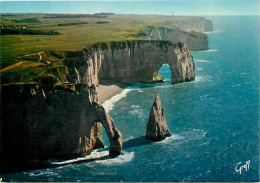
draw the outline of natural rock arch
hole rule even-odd
[[[167,64],[163,64],[159,67],[158,72],[155,73],[155,77],[153,78],[158,79],[164,78],[165,80],[166,78],[171,79],[172,79],[172,72],[170,66]],[[167,73],[168,75],[170,71],[170,77],[171,78],[168,78],[169,76],[164,74],[166,74]]]
[[[185,44],[180,42],[176,45],[174,45],[170,42],[144,42],[137,45],[133,45],[126,49],[119,49],[115,50],[114,49],[112,53],[106,49],[103,53],[103,59],[101,67],[101,79],[114,80],[124,82],[137,82],[148,81],[153,80],[154,73],[158,72],[160,68],[163,64],[169,64],[172,74],[172,84],[183,82],[190,81],[194,80],[195,76],[195,65],[191,54],[188,48]]]
[[[104,44],[98,45],[93,45],[92,50],[83,50],[80,52],[74,53],[81,62],[72,69],[70,75],[66,78],[71,82],[88,84],[86,85],[90,86],[93,84],[97,86],[101,80],[109,80],[130,83],[134,83],[153,80],[153,75],[158,71],[162,64],[167,64],[170,66],[172,73],[172,84],[195,80],[195,66],[193,58],[188,47],[184,43],[178,42],[177,44],[170,41],[158,40],[134,40],[132,41],[121,41],[117,42],[113,41],[109,42],[109,46],[104,46]],[[78,63],[75,57],[69,59],[72,61],[69,63]]]
[[[94,124],[98,122],[101,123],[105,130],[108,137],[110,143],[109,154],[110,157],[114,157],[119,155],[122,154],[122,150],[123,146],[122,136],[120,132],[116,127],[113,120],[109,115],[110,114],[106,113],[104,108],[96,103],[93,103],[95,110],[94,116],[93,116],[91,124],[89,126],[93,127]],[[93,146],[102,147],[102,146],[100,143],[99,139],[102,140],[98,137],[94,139],[99,141],[98,142],[94,142],[99,144],[96,144]],[[88,132],[87,133],[87,137],[91,138],[91,134],[92,128],[89,128]]]
[[[105,111],[103,107],[99,105],[95,86],[87,87],[78,84],[76,92],[63,90],[49,91],[37,85],[32,85],[10,85],[2,88],[3,102],[2,110],[4,114],[1,119],[2,138],[6,140],[1,145],[0,151],[1,155],[1,165],[8,167],[2,170],[0,166],[0,172],[8,172],[14,170],[24,170],[28,168],[38,168],[43,166],[45,162],[51,158],[58,159],[73,159],[80,156],[85,156],[91,153],[95,146],[90,140],[94,138],[91,132],[92,127],[95,122],[102,123],[107,133],[110,143],[110,150],[109,155],[113,157],[121,154],[123,145],[121,132],[119,132],[110,116]],[[13,111],[16,113],[10,117]]]

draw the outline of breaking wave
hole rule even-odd
[[[202,82],[209,81],[211,77],[209,76],[195,76],[195,82]]]
[[[214,34],[222,32],[225,32],[225,30],[214,30],[216,31],[211,31],[203,32],[206,34]]]
[[[140,118],[143,117],[144,113],[144,110],[139,108],[134,108],[134,110],[129,111],[129,114],[137,116]]]
[[[154,88],[166,88],[174,86],[171,84],[164,84],[166,85],[154,86]]]
[[[171,135],[170,137],[166,137],[165,139],[161,141],[155,142],[157,144],[168,144],[169,143],[173,140],[179,140],[184,139],[184,137],[177,135]]]
[[[109,114],[109,110],[110,111],[114,108],[114,104],[120,100],[121,99],[127,96],[127,93],[135,89],[134,88],[132,85],[131,87],[129,87],[125,89],[120,93],[114,96],[110,99],[105,101],[102,105],[105,109],[107,113],[108,112]]]
[[[206,50],[198,51],[199,52],[217,52],[219,50],[215,49],[208,49],[210,50]]]
[[[59,162],[58,161],[54,161],[50,164],[55,165],[60,165],[74,163],[80,161],[89,160],[105,157],[109,155],[109,151],[104,149],[105,150],[95,149],[97,150],[93,150],[90,155],[86,155],[88,156],[73,159]]]
[[[25,172],[25,174],[29,173],[27,174],[32,177],[36,177],[46,175],[46,176],[51,175],[57,175],[57,173],[55,173],[51,170],[47,168],[47,169],[36,170],[32,172]]]
[[[135,108],[139,108],[141,107],[137,105],[133,105],[130,107]]]
[[[123,155],[119,155],[118,157],[104,160],[100,160],[94,161],[97,163],[110,166],[114,165],[121,164],[129,162],[133,160],[134,156],[135,153],[133,152],[124,152],[123,150]]]
[[[123,140],[123,142],[126,142],[135,138],[132,136],[129,137]]]
[[[204,63],[208,63],[212,61],[198,59],[195,59],[195,62]]]
[[[186,141],[193,140],[197,140],[205,138],[205,136],[206,136],[208,132],[201,129],[193,129],[182,133],[181,135],[185,138]]]

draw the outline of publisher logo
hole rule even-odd
[[[242,174],[242,170],[248,171],[250,167],[250,160],[249,160],[243,165],[242,166],[240,161],[236,166],[235,169],[236,173],[237,172],[241,175]]]

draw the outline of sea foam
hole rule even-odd
[[[219,50],[215,49],[208,49],[210,50],[206,50],[196,51],[199,52],[217,52]]]
[[[144,110],[139,108],[134,108],[134,109],[129,111],[129,114],[136,116],[139,116],[137,117],[142,118],[144,115]]]
[[[138,90],[138,92],[144,92],[138,88],[142,85],[140,84],[136,84],[131,86],[130,86],[126,88],[123,90],[122,91],[122,92],[114,96],[108,100],[105,101],[102,105],[108,113],[114,108],[114,104],[123,98],[126,97],[129,92],[134,90]]]
[[[96,149],[97,150],[93,150],[90,155],[86,155],[88,156],[73,159],[59,162],[57,161],[52,162],[51,164],[54,165],[60,165],[74,163],[80,161],[96,159],[108,156],[109,155],[109,151],[108,150],[104,150]]]
[[[212,77],[210,76],[195,76],[195,82],[205,82],[210,81]]]
[[[195,59],[195,62],[203,63],[207,63],[211,62],[211,61],[199,59]]]
[[[205,138],[205,136],[206,136],[208,132],[201,129],[191,129],[191,130],[181,133],[181,134],[185,139],[186,141],[195,140],[199,140]]]
[[[225,30],[216,30],[212,31],[204,32],[206,34],[216,34],[221,32],[225,32]]]
[[[123,151],[123,155],[119,155],[118,157],[104,160],[98,160],[94,162],[99,163],[101,164],[110,166],[114,165],[121,164],[132,161],[134,157],[134,154],[136,153],[132,152],[127,152]]]
[[[126,97],[127,93],[133,90],[133,88],[127,88],[125,89],[120,93],[114,96],[110,99],[105,101],[102,105],[105,109],[107,113],[108,112],[110,111],[114,108],[114,104],[120,100],[121,99],[125,97]]]
[[[175,134],[173,135],[169,136],[171,137],[166,137],[165,139],[161,141],[155,142],[157,144],[167,144],[171,142],[173,140],[180,140],[185,138],[183,137]]]

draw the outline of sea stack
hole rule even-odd
[[[151,108],[150,114],[148,122],[146,126],[146,139],[148,139],[154,141],[158,141],[162,140],[171,135],[170,133],[165,119],[164,110],[161,105],[161,103],[160,96],[157,94]]]

